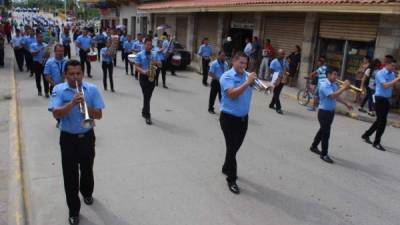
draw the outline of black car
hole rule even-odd
[[[177,68],[181,69],[185,69],[189,64],[190,66],[191,60],[191,56],[190,52],[186,51],[183,47],[179,42],[175,41],[174,43],[175,49],[175,54],[177,54],[181,55],[181,63],[179,67]]]

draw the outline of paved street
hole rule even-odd
[[[331,137],[330,152],[335,164],[329,166],[308,150],[318,126],[315,113],[311,113],[291,99],[283,99],[284,115],[279,115],[266,107],[271,97],[258,93],[254,94],[248,132],[238,155],[238,184],[243,192],[237,196],[229,192],[221,170],[225,149],[225,144],[218,120],[218,115],[207,114],[209,88],[201,86],[201,77],[196,73],[178,71],[178,76],[167,76],[169,89],[155,88],[151,108],[154,126],[147,126],[141,116],[142,97],[139,82],[126,75],[120,62],[114,73],[116,93],[102,91],[100,66],[95,62],[92,82],[97,84],[105,100],[104,118],[97,122],[96,133],[95,185],[94,204],[90,207],[82,204],[81,225],[176,225],[180,224],[201,225],[259,225],[263,224],[280,225],[394,225],[400,222],[400,164],[399,129],[388,127],[382,141],[388,152],[379,152],[361,141],[360,136],[370,124],[340,116],[336,116]],[[32,218],[31,225],[52,225],[67,224],[68,209],[65,202],[58,141],[59,133],[55,126],[56,122],[47,110],[47,98],[37,96],[34,80],[26,72],[17,74],[20,102],[25,173],[29,199],[28,206]]]

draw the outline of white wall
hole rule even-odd
[[[130,34],[132,33],[131,28],[131,18],[132,16],[136,16],[137,12],[137,8],[136,4],[132,3],[129,4],[131,5],[122,5],[120,8],[120,19],[118,24],[122,24],[123,19],[127,19],[128,20],[127,29],[128,34]]]

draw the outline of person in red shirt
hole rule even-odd
[[[8,21],[7,21],[4,27],[4,31],[7,37],[7,40],[9,44],[11,40],[12,27],[11,23]]]

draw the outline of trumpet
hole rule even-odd
[[[268,86],[263,82],[259,79],[257,78],[255,78],[251,86],[254,90],[259,91],[266,91],[270,89],[271,87],[272,86]],[[250,73],[246,72],[247,76],[249,76],[249,74]]]
[[[90,118],[88,111],[87,104],[85,98],[84,89],[83,91],[83,86],[80,86],[78,81],[74,81],[76,82],[76,89],[77,93],[82,93],[83,99],[83,100],[79,105],[80,109],[80,113],[84,116],[83,122],[82,120],[81,126],[88,129],[94,127],[94,120]]]
[[[357,87],[353,85],[350,85],[349,88],[351,91],[356,92],[362,93],[363,91],[362,89]],[[336,81],[339,85],[343,85],[344,81],[340,80],[337,79]]]

